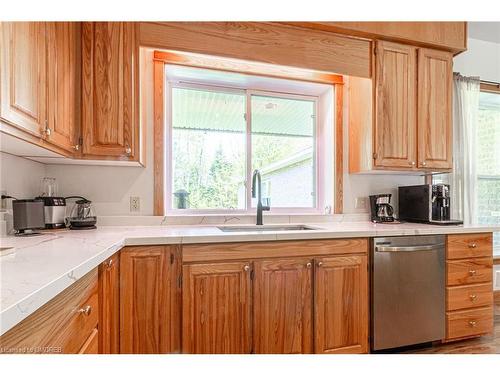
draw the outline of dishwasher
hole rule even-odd
[[[396,348],[440,340],[445,337],[445,235],[433,235],[431,236],[413,236],[374,238],[371,248],[371,345],[373,351]]]

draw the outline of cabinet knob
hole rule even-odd
[[[469,297],[471,301],[475,301],[477,299],[477,295],[473,294],[472,293]]]
[[[473,242],[468,244],[469,248],[476,248],[477,247],[477,243]]]
[[[425,167],[427,165],[425,161],[424,162],[423,161],[421,165]]]
[[[475,327],[477,323],[475,320],[470,320],[468,323],[470,327]]]
[[[73,149],[77,151],[80,149],[80,145],[78,144],[77,144],[73,146]]]
[[[42,131],[48,138],[51,134],[51,130],[50,128],[46,126],[46,128]]]
[[[89,305],[86,306],[77,310],[76,312],[80,314],[82,314],[88,316],[90,315],[92,311],[92,307]]]
[[[323,261],[322,263],[321,261],[317,263],[317,266],[320,267],[323,265]]]
[[[409,165],[414,166],[415,166],[416,162],[415,164],[415,161],[409,161]]]
[[[312,263],[310,262],[309,261],[306,265],[307,268],[311,268],[312,267]]]
[[[245,265],[244,267],[244,271],[249,271],[250,267],[249,265]]]
[[[476,275],[477,271],[475,270],[469,270],[469,275],[472,276]]]
[[[111,268],[113,263],[113,259],[111,259],[107,262],[106,263],[107,269],[110,269]]]
[[[130,155],[132,151],[131,148],[132,147],[127,146],[125,149],[125,153],[128,155]]]

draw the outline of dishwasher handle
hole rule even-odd
[[[425,245],[405,246],[375,246],[375,251],[378,252],[406,252],[425,251],[438,250],[444,248],[444,244],[442,243],[440,244]]]

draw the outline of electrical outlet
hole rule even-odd
[[[130,212],[139,212],[140,210],[140,197],[135,196],[131,196],[130,199]]]
[[[367,198],[365,197],[357,197],[355,200],[355,209],[367,209]]]

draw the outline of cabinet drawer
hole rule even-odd
[[[492,332],[493,328],[493,311],[492,307],[488,307],[482,308],[468,310],[457,312],[451,312],[446,314],[447,318],[447,339],[451,339],[484,334]]]
[[[492,258],[474,258],[463,260],[447,261],[447,285],[451,286],[478,283],[492,282],[492,269],[493,263]]]
[[[447,259],[458,259],[482,257],[492,257],[492,233],[482,233],[478,234],[469,234],[447,235]]]
[[[493,305],[493,291],[491,282],[484,284],[479,284],[467,286],[447,287],[447,311],[453,310],[473,308],[476,307]]]
[[[94,329],[82,347],[79,351],[78,354],[99,354],[98,349],[99,344],[98,343],[99,341],[98,330],[99,329],[95,328]]]
[[[69,287],[10,330],[0,337],[0,349],[5,353],[67,353],[76,354],[82,347],[98,323],[98,278],[97,269],[94,269],[75,283]],[[78,311],[87,306],[92,306],[87,313]]]

